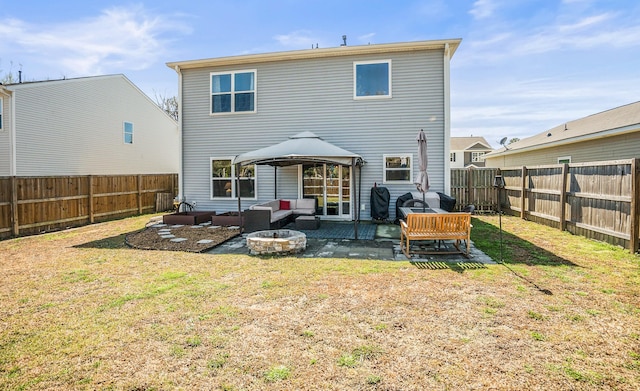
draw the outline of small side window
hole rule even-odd
[[[391,60],[380,61],[354,62],[354,99],[368,99],[391,98]]]
[[[411,183],[412,179],[412,154],[406,154],[404,155],[384,155],[383,158],[384,163],[383,170],[383,183]]]
[[[134,128],[133,123],[129,122],[124,122],[123,127],[123,139],[125,144],[133,144],[133,134]]]
[[[557,161],[559,165],[560,164],[571,163],[571,156],[564,156],[562,157],[558,157]]]

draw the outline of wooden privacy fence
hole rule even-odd
[[[172,200],[177,191],[177,174],[139,175],[34,177],[0,177],[0,237],[16,236],[35,233],[136,215],[156,211],[159,197]]]
[[[456,198],[456,208],[460,210],[469,204],[473,204],[478,212],[492,212],[497,210],[497,192],[493,184],[494,179],[498,172],[497,168],[479,168],[472,167],[468,168],[457,168],[451,169],[451,196]]]
[[[499,170],[505,181],[505,188],[501,194],[503,208],[526,219],[552,226],[580,235],[628,248],[633,253],[637,252],[639,243],[640,201],[639,159],[526,167],[503,168]]]

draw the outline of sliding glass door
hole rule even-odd
[[[329,218],[338,218],[343,219],[350,218],[351,214],[351,167],[334,164],[304,164],[302,167],[302,192],[303,198],[316,198],[316,214],[320,216],[326,216]]]

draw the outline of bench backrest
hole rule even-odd
[[[452,233],[469,232],[471,221],[471,214],[467,213],[412,213],[407,215],[406,223],[410,232],[418,233],[425,232]]]

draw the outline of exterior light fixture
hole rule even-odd
[[[498,196],[497,206],[499,217],[500,242],[500,262],[503,263],[503,244],[502,221],[501,198],[501,190],[505,188],[505,183],[504,179],[502,175],[496,175],[494,178],[493,186],[497,188]]]

